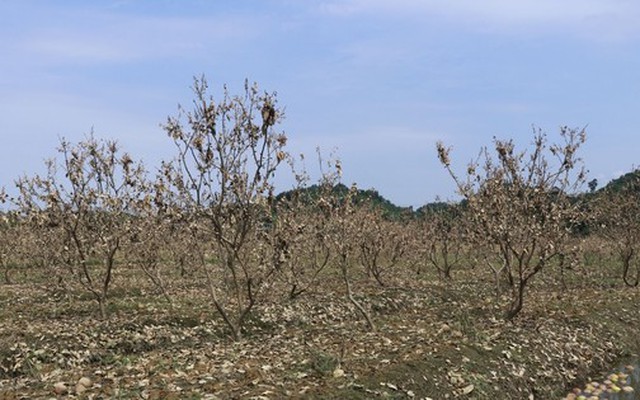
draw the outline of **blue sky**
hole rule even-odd
[[[216,92],[225,84],[238,93],[246,77],[268,91],[276,91],[287,115],[282,127],[289,137],[289,151],[313,157],[317,145],[327,153],[335,148],[344,165],[344,183],[357,182],[361,188],[373,187],[396,204],[418,206],[439,197],[455,198],[453,184],[437,160],[434,142],[441,140],[453,147],[452,161],[461,168],[494,138],[514,138],[519,146],[531,143],[533,123],[554,138],[560,126],[587,127],[588,140],[581,152],[591,176],[603,183],[638,165],[640,142],[640,2],[629,0],[232,0],[144,0],[64,1],[2,0],[0,10],[0,186],[10,187],[15,177],[44,171],[43,160],[54,155],[60,136],[80,141],[92,128],[99,137],[118,139],[124,148],[153,167],[160,159],[172,157],[174,147],[159,125],[177,111],[177,104],[190,105],[192,76],[205,74]]]

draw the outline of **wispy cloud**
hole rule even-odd
[[[140,60],[159,59],[174,57],[200,57],[212,49],[231,48],[238,45],[244,40],[255,37],[259,32],[251,27],[259,25],[248,17],[210,17],[199,16],[183,17],[161,16],[124,16],[103,12],[91,14],[90,19],[82,21],[83,15],[71,17],[66,25],[48,23],[44,20],[42,25],[19,37],[12,44],[3,45],[41,62],[64,64],[85,65],[128,62]]]
[[[589,169],[609,179],[609,171],[624,170],[637,158],[633,127],[638,125],[637,107],[640,24],[640,3],[635,0],[270,0],[248,1],[169,0],[44,1],[40,0],[0,1],[0,135],[5,140],[0,147],[0,186],[22,172],[40,170],[42,158],[51,155],[59,134],[76,140],[94,126],[97,134],[120,139],[126,148],[148,160],[173,150],[158,126],[181,103],[189,107],[191,76],[206,72],[215,94],[226,81],[234,94],[246,76],[268,90],[277,89],[288,112],[283,129],[291,134],[290,151],[304,151],[311,160],[317,144],[328,152],[335,146],[345,165],[345,179],[381,189],[381,193],[409,204],[454,192],[433,151],[433,142],[438,138],[453,146],[461,166],[495,135],[528,144],[531,122],[553,131],[559,124],[589,125],[596,141],[590,151]]]
[[[568,30],[594,38],[599,37],[618,37],[632,34],[637,36],[640,32],[640,27],[637,23],[640,17],[640,3],[628,0],[521,0],[517,1],[507,0],[454,0],[450,1],[430,0],[399,0],[391,2],[384,0],[354,0],[338,1],[328,0],[320,3],[319,9],[325,13],[341,17],[365,14],[377,14],[384,17],[397,16],[444,18],[448,21],[457,21],[467,27],[474,26],[483,30],[533,30],[544,27],[559,30]]]

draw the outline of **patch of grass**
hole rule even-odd
[[[324,351],[318,350],[312,350],[310,357],[309,366],[311,371],[318,376],[328,376],[332,374],[335,369],[339,366],[340,362],[339,358],[334,355]]]

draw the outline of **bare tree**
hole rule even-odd
[[[597,201],[598,221],[596,231],[610,242],[615,253],[622,266],[622,277],[625,284],[631,287],[637,287],[640,282],[640,259],[638,253],[640,249],[640,170],[635,170],[626,176],[625,182],[618,187],[607,187],[600,195]]]
[[[181,108],[178,118],[168,118],[165,129],[177,147],[178,153],[176,160],[164,169],[166,178],[177,194],[177,201],[172,207],[184,217],[193,239],[192,248],[206,275],[209,293],[213,304],[236,340],[241,339],[244,322],[274,275],[276,268],[269,253],[268,238],[272,215],[273,182],[276,171],[287,155],[284,151],[286,136],[275,131],[275,126],[283,118],[283,111],[277,107],[275,94],[260,93],[256,85],[245,84],[244,95],[231,96],[225,87],[223,99],[217,104],[208,92],[207,80],[203,77],[194,80],[195,105],[190,112]]]
[[[174,303],[171,293],[171,269],[167,265],[171,260],[171,253],[168,249],[183,243],[175,243],[176,237],[171,228],[172,220],[164,208],[165,200],[169,194],[163,176],[159,176],[153,184],[144,182],[147,186],[145,191],[146,195],[135,204],[135,214],[131,222],[131,234],[128,241],[124,244],[128,257],[128,261],[138,267],[158,290],[166,300],[172,310]]]
[[[404,226],[398,221],[393,221],[386,217],[381,209],[363,205],[355,210],[354,217],[355,221],[358,225],[357,230],[360,234],[358,242],[360,262],[364,267],[368,275],[373,277],[380,286],[386,286],[386,277],[402,262],[409,247],[409,234]]]
[[[4,280],[5,284],[11,284],[10,270],[15,261],[16,252],[18,245],[17,241],[18,237],[18,226],[19,222],[16,213],[8,211],[4,212],[0,208],[0,267],[3,271]],[[6,204],[8,197],[4,189],[0,187],[0,205]]]
[[[107,318],[107,298],[116,265],[116,258],[129,232],[134,203],[142,197],[144,188],[140,183],[145,173],[142,165],[134,162],[128,154],[121,152],[116,142],[98,140],[91,136],[75,145],[63,139],[58,150],[62,159],[58,161],[53,159],[47,162],[48,171],[45,177],[22,178],[17,183],[21,193],[19,203],[23,212],[36,222],[36,226],[46,229],[53,228],[61,233],[62,237],[57,249],[57,259],[62,261],[70,275],[86,290],[91,293],[98,304],[101,318]]]
[[[466,218],[461,205],[445,204],[441,207],[424,211],[422,218],[420,219],[422,244],[422,252],[428,261],[436,270],[440,278],[447,281],[452,279],[451,271],[460,264],[463,258],[464,252],[464,243],[466,235],[465,218]]]
[[[288,297],[292,300],[315,287],[323,271],[329,266],[332,259],[332,254],[328,232],[330,226],[328,214],[320,212],[320,201],[328,195],[329,186],[308,186],[309,178],[305,170],[296,173],[292,160],[289,160],[296,176],[296,187],[278,199],[276,207],[272,245],[274,249],[274,261],[279,267],[279,276],[285,283],[288,290]]]
[[[354,183],[346,192],[336,191],[342,175],[342,169],[340,160],[329,160],[327,163],[330,169],[328,173],[323,173],[321,185],[322,191],[318,203],[319,210],[325,215],[329,225],[326,234],[335,258],[335,262],[340,270],[347,298],[357,311],[364,319],[369,330],[375,331],[375,325],[369,313],[362,303],[355,296],[352,280],[352,265],[357,262],[358,254],[358,244],[360,233],[360,228],[356,213],[357,206],[356,197],[358,190]]]
[[[521,311],[527,286],[531,279],[553,260],[563,255],[563,247],[569,237],[571,228],[577,223],[581,215],[579,204],[570,197],[584,184],[585,174],[576,153],[586,138],[584,131],[563,127],[560,132],[561,143],[549,145],[546,136],[538,130],[534,135],[533,150],[516,152],[513,141],[494,140],[495,159],[485,147],[478,160],[467,167],[466,179],[460,179],[451,167],[448,149],[440,142],[437,147],[439,159],[456,182],[459,192],[467,200],[474,240],[496,252],[499,258],[487,258],[488,263],[499,262],[494,271],[503,269],[507,275],[510,286],[511,300],[505,317],[510,320]]]

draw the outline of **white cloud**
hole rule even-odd
[[[14,51],[18,50],[32,57],[38,57],[40,61],[64,64],[68,63],[83,65],[87,64],[128,62],[143,59],[154,59],[172,57],[191,57],[205,54],[213,48],[234,48],[240,41],[255,36],[258,32],[250,27],[259,25],[240,17],[211,18],[199,17],[184,18],[174,17],[128,17],[112,15],[94,15],[92,27],[75,25],[71,23],[66,26],[46,26],[34,30],[11,46]]]
[[[623,0],[565,0],[561,1],[551,0],[455,0],[448,1],[432,0],[396,0],[392,2],[385,0],[348,0],[344,1],[326,1],[321,4],[321,9],[328,13],[343,15],[372,12],[384,12],[388,14],[436,14],[455,15],[461,18],[475,18],[479,19],[490,18],[491,20],[512,23],[521,21],[560,20],[569,21],[580,20],[590,17],[610,14],[622,16],[633,10],[638,11],[638,7],[635,3]]]
[[[453,0],[449,1],[435,0],[396,0],[392,2],[385,0],[328,0],[321,3],[320,10],[325,13],[337,16],[350,16],[360,14],[372,14],[384,16],[421,17],[443,18],[485,30],[526,30],[548,28],[573,31],[594,38],[606,38],[619,37],[640,32],[640,3],[628,0],[485,0]]]
[[[545,22],[562,23],[580,22],[586,19],[615,12],[616,8],[611,6],[616,1],[586,0],[566,0],[562,1],[546,0],[524,0],[517,1],[495,0],[478,1],[460,0],[461,1],[442,2],[439,11],[447,14],[460,15],[472,18],[485,19],[494,22],[511,24]]]

